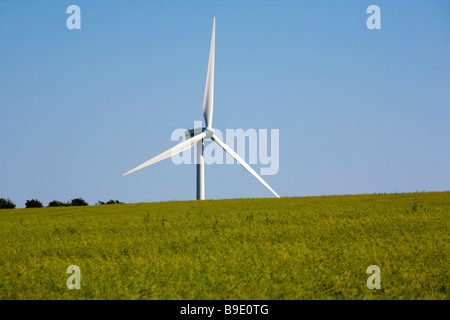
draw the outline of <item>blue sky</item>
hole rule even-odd
[[[193,200],[195,196],[195,165],[175,165],[168,159],[123,178],[121,174],[176,144],[169,139],[174,129],[192,127],[194,120],[202,120],[202,107],[213,17],[216,16],[216,49],[214,127],[221,129],[280,129],[280,168],[277,175],[263,177],[282,196],[296,196],[385,192],[450,191],[450,3],[444,0],[412,1],[175,1],[44,1],[0,0],[0,197],[9,198],[21,208],[28,199],[37,198],[45,204],[52,200],[66,201],[80,196],[93,205],[99,200],[117,199],[126,203],[177,200]],[[271,193],[239,165],[206,165],[206,199],[272,197]],[[381,7],[381,30],[368,30],[366,8],[373,3]],[[68,30],[66,9],[71,3],[81,7],[81,30]],[[260,165],[252,165],[259,172]]]

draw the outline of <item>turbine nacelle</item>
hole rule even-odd
[[[206,134],[205,138],[203,139],[209,139],[213,136],[215,132],[214,129],[213,129],[209,127],[204,127],[202,128],[198,128],[192,129],[185,131],[185,136],[186,140],[187,140],[194,137],[201,133],[205,132]]]
[[[206,129],[206,127],[202,127],[204,128],[198,128],[192,129],[185,131],[185,136],[186,140],[187,140],[205,131]]]

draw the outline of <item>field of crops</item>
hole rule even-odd
[[[99,206],[0,210],[0,299],[448,299],[450,252],[450,192],[385,194],[263,199],[242,199],[106,205]],[[68,290],[66,268],[71,265],[78,265],[81,271],[81,289]],[[369,276],[366,272],[369,265],[378,265],[381,271],[381,289],[368,290],[366,283]]]

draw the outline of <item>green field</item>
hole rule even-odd
[[[450,255],[450,192],[387,194],[261,199],[190,201],[57,208],[11,209],[0,210],[0,299],[448,299]],[[81,270],[81,289],[68,290],[65,282],[69,276],[66,272],[68,265],[78,265]],[[381,268],[381,289],[369,290],[365,284],[369,275],[365,271],[372,264]]]

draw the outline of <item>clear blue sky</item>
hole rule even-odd
[[[444,0],[392,1],[229,1],[80,1],[46,1],[0,0],[0,197],[9,198],[21,208],[27,199],[37,198],[45,204],[52,200],[66,201],[80,196],[91,204],[115,198],[126,203],[195,199],[195,165],[175,165],[169,159],[125,177],[123,173],[174,145],[170,138],[173,129],[193,126],[193,120],[202,120],[202,106],[213,16],[216,16],[216,58],[214,126],[223,131],[227,128],[280,129],[280,168],[277,175],[263,177],[282,196],[293,196],[450,190],[450,3]],[[239,165],[206,165],[206,197],[210,199],[231,198],[272,197],[271,193]],[[381,30],[368,30],[366,8],[373,3],[381,7]],[[81,7],[81,30],[68,30],[66,9],[71,3]]]

